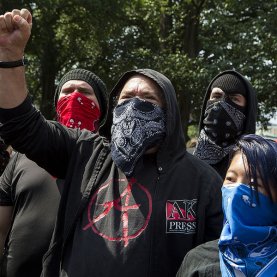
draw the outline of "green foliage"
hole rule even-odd
[[[160,71],[169,77],[175,86],[185,132],[189,139],[189,125],[197,123],[205,90],[213,76],[226,69],[235,68],[250,79],[258,94],[259,104],[259,117],[262,124],[267,125],[267,116],[275,113],[277,108],[276,69],[277,46],[276,31],[276,1],[252,0],[138,0],[35,0],[31,2],[26,0],[2,0],[0,6],[1,13],[16,8],[28,7],[32,12],[34,20],[31,40],[26,50],[26,54],[31,62],[27,72],[29,90],[36,102],[47,117],[52,117],[53,97],[56,83],[65,72],[75,67],[87,68],[98,74],[107,84],[110,90],[123,72],[135,68],[149,67]]]
[[[188,136],[192,139],[194,139],[198,137],[198,125],[190,125],[188,129]]]
[[[260,0],[250,1],[229,1],[219,2],[215,5],[203,10],[201,19],[202,23],[202,30],[200,36],[202,47],[200,53],[204,60],[206,61],[204,65],[213,75],[221,70],[234,68],[249,78],[257,92],[260,112],[259,116],[261,121],[266,124],[265,114],[276,112],[277,102],[277,92],[275,82],[277,74],[277,67],[276,63],[277,51],[276,45],[277,41],[276,34],[276,15],[277,7],[275,1],[264,1]]]

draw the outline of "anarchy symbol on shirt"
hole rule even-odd
[[[150,219],[152,211],[152,198],[150,192],[133,178],[129,180],[125,179],[119,179],[114,182],[111,180],[98,189],[93,195],[88,206],[88,211],[87,215],[89,223],[83,227],[84,231],[91,228],[93,232],[110,241],[124,241],[124,247],[128,246],[130,240],[136,238],[146,229]],[[123,187],[122,191],[118,196],[114,196],[114,192],[112,185],[117,182],[121,188]],[[113,226],[108,230],[104,228],[106,222],[109,222],[108,226]],[[103,201],[99,201],[99,199],[106,199]]]

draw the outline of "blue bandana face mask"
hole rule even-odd
[[[270,201],[269,197],[266,196],[261,193],[258,193],[259,202],[257,201],[255,193],[248,185],[242,184],[237,184],[234,186],[222,186],[223,207],[225,222],[219,241],[219,246],[220,266],[223,277],[230,276],[264,277],[275,276],[277,269],[277,204]]]
[[[165,136],[165,114],[162,108],[152,103],[135,97],[116,106],[113,113],[113,123],[111,131],[112,135],[111,142],[111,152],[112,158],[115,163],[125,174],[127,176],[131,175],[138,160],[146,150],[154,146],[158,145]]]

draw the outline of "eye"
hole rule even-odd
[[[124,96],[120,96],[118,100],[119,101],[127,100],[131,98],[131,96],[129,95],[122,95]]]
[[[230,98],[233,102],[238,104],[239,102],[240,104],[240,100],[239,97],[235,96],[230,96]]]
[[[81,93],[85,95],[93,95],[94,93],[95,92],[86,88],[82,88],[80,87],[76,89]]]
[[[246,101],[245,97],[240,94],[232,94],[234,95],[229,95],[230,100],[236,104],[241,106],[245,106],[246,102]]]
[[[120,103],[126,100],[130,99],[134,97],[131,93],[121,93],[119,96],[117,101],[119,102],[117,103]]]
[[[143,99],[148,100],[152,102],[158,102],[158,99],[156,97],[149,95],[151,96],[147,96]]]
[[[223,93],[219,92],[212,92],[212,94],[210,96],[210,100],[214,100],[223,98]]]
[[[94,94],[88,91],[80,91],[80,93],[82,93],[84,95],[89,95],[90,96]]]
[[[121,99],[127,99],[132,97],[129,95],[124,95],[119,98]]]
[[[61,90],[60,94],[62,94],[66,95],[71,93],[73,91],[69,89],[63,89],[65,90]]]
[[[232,182],[232,178],[228,176],[225,178],[225,182],[226,181]]]
[[[236,178],[235,178],[234,174],[228,174],[228,172],[225,178],[224,183],[225,184],[231,184],[236,182]]]

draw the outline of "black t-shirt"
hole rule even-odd
[[[36,164],[28,159],[22,154],[16,153],[11,159],[7,167],[0,180],[0,206],[13,206],[12,225],[6,242],[4,255],[0,273],[0,277],[25,277],[40,276],[42,265],[42,256],[47,250],[50,242],[60,198],[60,195],[54,178]]]

